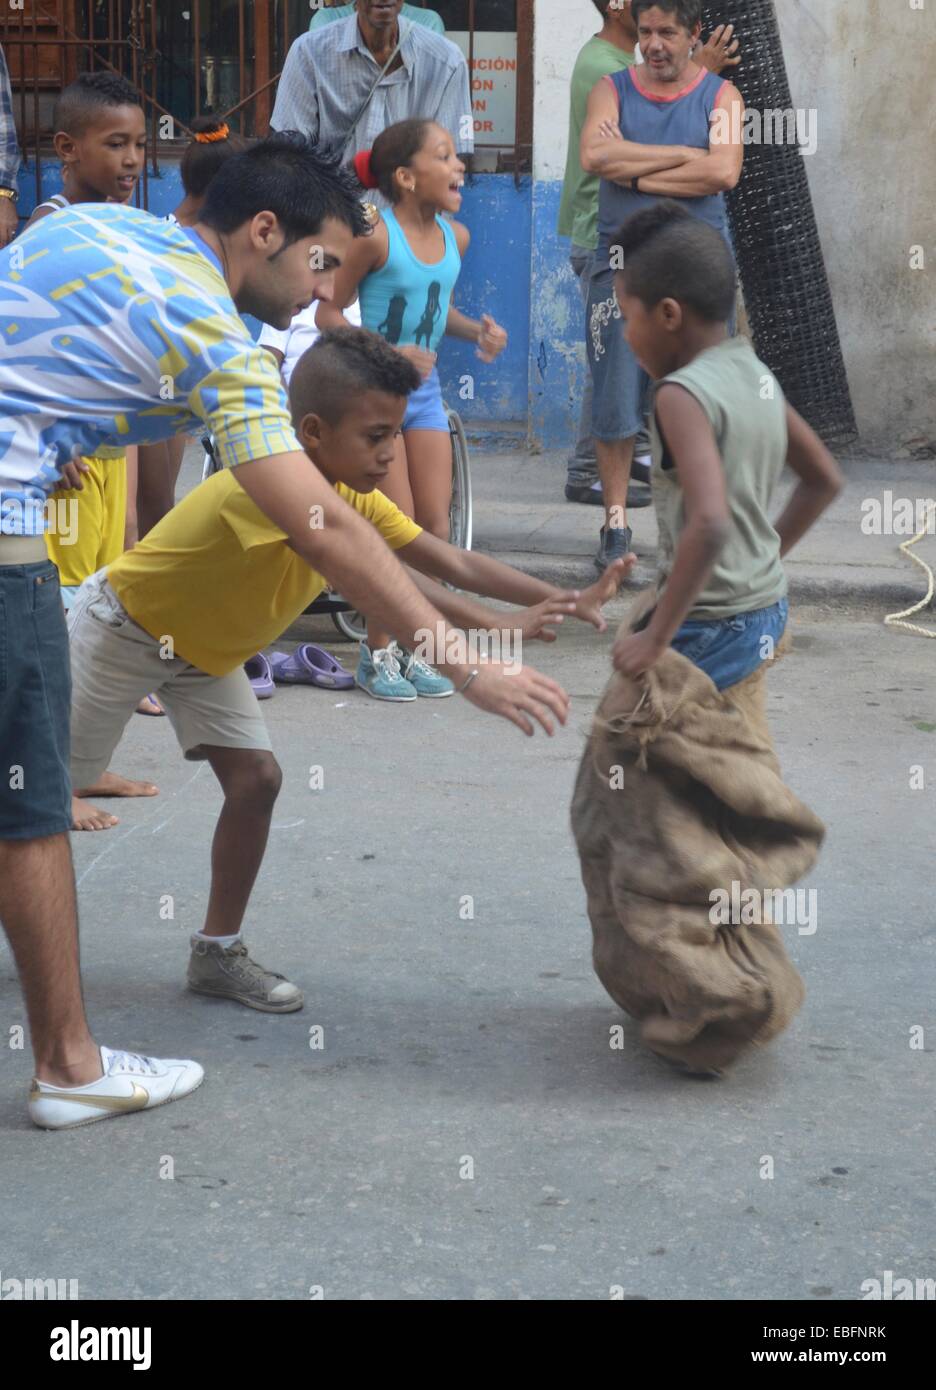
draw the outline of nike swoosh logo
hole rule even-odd
[[[137,1083],[133,1083],[132,1093],[128,1096],[118,1097],[83,1095],[50,1094],[42,1091],[35,1085],[29,1098],[33,1100],[50,1099],[61,1100],[97,1108],[116,1111],[130,1111],[144,1108],[148,1103],[150,1097],[147,1091]]]

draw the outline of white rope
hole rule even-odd
[[[936,501],[928,503],[928,509],[924,527],[911,539],[901,544],[898,548],[926,572],[928,579],[928,590],[926,595],[920,602],[905,610],[886,616],[884,620],[885,625],[895,626],[927,638],[936,638],[936,630],[922,627],[902,620],[913,616],[930,605],[936,592],[936,577],[931,567],[920,557],[911,553],[911,549],[921,541],[925,535],[931,534],[930,523],[936,510]]]

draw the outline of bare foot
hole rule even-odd
[[[90,787],[75,789],[75,795],[81,797],[150,797],[158,794],[158,787],[152,783],[132,780],[105,770]]]
[[[72,831],[90,831],[105,830],[119,824],[118,818],[96,807],[91,803],[76,796],[72,796]]]
[[[153,717],[165,715],[165,711],[152,693],[143,697],[140,701],[136,709],[137,713]]]

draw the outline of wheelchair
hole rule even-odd
[[[450,542],[460,549],[471,550],[473,537],[473,512],[469,450],[463,424],[457,412],[446,407],[452,451],[452,499],[450,509]],[[304,611],[310,615],[328,614],[341,635],[350,641],[359,642],[366,636],[366,617],[333,591],[326,591]],[[222,467],[215,455],[210,436],[204,436],[202,442],[205,452],[202,476],[204,481]]]

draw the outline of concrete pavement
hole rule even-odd
[[[924,574],[897,550],[907,536],[863,534],[862,519],[874,520],[870,511],[861,511],[865,500],[882,500],[888,491],[894,499],[936,498],[936,464],[930,461],[855,458],[841,460],[848,484],[843,494],[786,561],[792,601],[847,606],[905,607],[917,601],[927,593]],[[591,581],[594,573],[591,562],[603,520],[602,509],[564,501],[565,454],[472,453],[472,472],[476,504],[475,545],[550,582],[574,586]],[[634,590],[652,581],[657,527],[652,507],[633,511],[629,518],[639,562],[630,586]],[[933,533],[920,544],[917,551],[936,568],[936,521]]]
[[[865,1279],[933,1277],[932,1109],[934,1076],[932,868],[936,714],[928,644],[869,623],[801,620],[798,650],[772,674],[771,715],[788,781],[830,824],[829,844],[805,886],[818,890],[818,932],[787,939],[808,987],[807,1005],[788,1033],[721,1083],[686,1082],[645,1052],[591,972],[589,927],[567,811],[584,730],[606,673],[608,640],[569,630],[539,661],[574,694],[572,721],[553,741],[533,740],[457,701],[386,708],[355,692],[344,699],[310,689],[282,689],[265,708],[286,780],[245,936],[260,960],[304,986],[304,1011],[275,1018],[185,992],[188,932],[200,926],[218,792],[209,772],[182,762],[166,722],[135,717],[115,766],[160,782],[159,799],[120,805],[117,830],[75,837],[86,998],[98,1037],[111,1045],[203,1060],[207,1083],[185,1102],[66,1134],[40,1134],[26,1119],[29,1053],[3,1047],[0,1074],[0,1267],[4,1276],[77,1279],[79,1298],[608,1299],[858,1299]],[[26,1021],[6,948],[0,954],[1,1033]],[[324,767],[324,789],[309,791],[310,766]],[[925,768],[926,790],[910,790],[911,767]],[[624,1022],[624,1050],[610,1050],[611,1028]],[[328,624],[307,621],[302,632],[328,640]]]
[[[816,935],[786,934],[809,994],[791,1031],[718,1083],[687,1082],[644,1051],[590,969],[590,932],[567,812],[584,733],[607,675],[610,638],[568,626],[555,646],[526,653],[573,694],[572,720],[553,740],[529,739],[459,700],[387,708],[363,696],[287,687],[263,706],[286,777],[245,937],[259,959],[305,988],[304,1011],[276,1018],[185,992],[186,945],[205,908],[209,844],[221,797],[208,769],[182,762],[166,721],[134,717],[114,768],[159,782],[158,799],[117,804],[118,829],[74,837],[86,998],[97,1036],[112,1046],[201,1059],[207,1083],[186,1101],[61,1135],[34,1131],[25,1114],[29,1051],[0,1048],[0,1277],[74,1279],[84,1299],[859,1299],[866,1279],[936,1277],[931,1169],[934,1041],[932,884],[936,708],[928,643],[882,627],[876,601],[871,614],[799,607],[796,650],[771,674],[769,710],[788,782],[829,823],[829,842],[805,886],[819,894]],[[541,505],[568,529],[585,564],[595,521],[591,510],[556,501],[556,468],[544,487],[544,460],[497,460],[528,488],[487,506],[488,464],[477,467],[481,532]],[[26,1023],[9,953],[0,946],[0,1037]],[[326,619],[302,619],[283,646],[308,636],[351,658]],[[624,1023],[624,1050],[610,1049],[611,1028]],[[649,513],[638,514],[638,545],[645,551]],[[321,767],[325,785],[310,791],[310,770]]]

